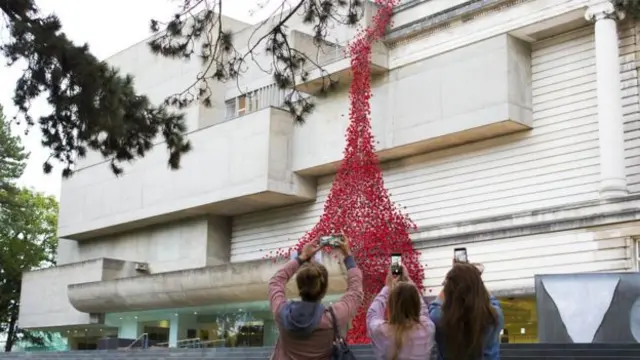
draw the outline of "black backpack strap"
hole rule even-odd
[[[333,308],[330,306],[328,309],[329,312],[331,317],[333,329],[334,331],[334,339],[337,340],[341,340],[341,336],[338,329],[336,316],[335,315]]]

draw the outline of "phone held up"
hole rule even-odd
[[[339,235],[333,235],[329,236],[324,236],[320,237],[320,245],[323,247],[328,246],[334,248],[335,248],[339,247],[344,240],[343,236]]]
[[[394,275],[402,275],[403,270],[402,265],[402,254],[398,253],[393,253],[391,256],[391,273]]]
[[[454,249],[454,260],[455,262],[466,263],[468,262],[467,249],[465,248],[458,248]]]

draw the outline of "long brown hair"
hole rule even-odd
[[[389,295],[388,302],[389,316],[388,320],[389,330],[393,333],[395,346],[391,360],[397,360],[404,343],[406,334],[420,324],[420,312],[421,304],[420,295],[418,289],[412,284],[404,282],[400,282],[393,287]]]
[[[498,326],[498,315],[490,303],[489,294],[481,278],[481,271],[475,264],[461,263],[456,263],[446,276],[443,292],[444,296],[442,324],[445,346],[445,354],[447,359],[464,360],[482,359],[485,337],[489,328],[493,326]]]

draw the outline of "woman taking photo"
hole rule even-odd
[[[279,333],[271,360],[328,360],[332,353],[334,342],[334,333],[331,313],[320,303],[326,294],[328,286],[328,271],[323,265],[313,261],[313,255],[322,248],[320,241],[316,240],[304,245],[298,257],[290,261],[271,278],[268,285],[270,304]],[[337,249],[342,253],[344,263],[347,270],[347,290],[343,297],[331,306],[336,319],[337,328],[344,328],[355,315],[363,300],[362,272],[357,266],[350,250],[348,238],[344,237]],[[285,292],[286,285],[294,273],[301,301],[288,301]]]
[[[436,326],[436,341],[438,345],[439,360],[500,360],[500,346],[499,335],[504,323],[503,313],[498,300],[489,294],[481,278],[482,272],[475,264],[457,262],[446,275],[443,290],[435,301],[429,305],[429,314]]]
[[[406,276],[407,270],[403,267],[401,276],[393,276],[390,270],[387,280],[387,284],[375,298],[367,312],[367,331],[373,345],[376,358],[380,360],[420,360],[429,359],[434,343],[435,326],[429,318],[426,305],[418,289],[412,281]],[[389,317],[385,321],[385,316]]]

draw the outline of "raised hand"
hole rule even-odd
[[[316,240],[311,241],[303,246],[299,255],[299,259],[303,261],[307,261],[311,259],[315,254],[315,253],[321,249],[321,245],[320,244],[319,239],[314,239]]]
[[[344,257],[351,256],[350,244],[350,240],[346,235],[342,234],[342,240],[338,246],[336,247],[343,253]]]

